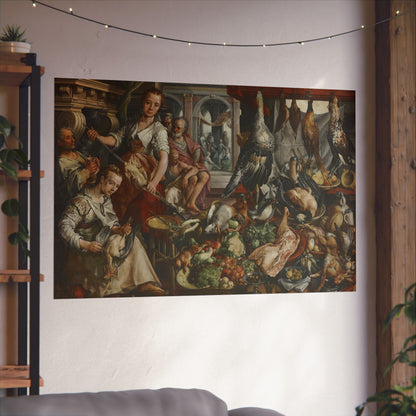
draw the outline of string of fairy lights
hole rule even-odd
[[[416,11],[416,7],[403,12],[399,10],[395,11],[394,15],[371,24],[365,25],[363,24],[359,27],[346,31],[316,38],[283,42],[251,44],[244,44],[221,42],[223,43],[207,42],[169,37],[154,33],[147,33],[114,25],[77,14],[71,6],[67,11],[40,1],[30,0],[33,7],[42,6],[63,14],[69,15],[75,18],[102,26],[106,29],[112,29],[144,37],[168,41],[185,44],[189,46],[196,45],[223,47],[255,48],[260,47],[272,47],[292,45],[303,45],[314,42],[330,40],[335,38],[344,36],[361,31],[370,29],[382,24]]]

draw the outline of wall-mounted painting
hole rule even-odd
[[[223,85],[212,85],[55,78],[55,241],[54,246],[55,298],[74,298],[297,293],[354,291],[356,286],[355,189],[355,91]]]

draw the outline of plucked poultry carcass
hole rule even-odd
[[[222,199],[230,196],[236,189],[241,182],[249,193],[255,189],[256,185],[260,186],[266,183],[269,178],[272,168],[274,145],[274,137],[264,122],[263,103],[263,98],[260,90],[257,94],[257,104],[258,108],[252,130],[250,135],[240,152],[235,169],[222,195]]]
[[[309,96],[308,99],[308,106],[307,111],[302,121],[302,136],[304,143],[305,148],[308,158],[307,165],[311,166],[312,157],[314,157],[326,185],[330,185],[328,174],[322,161],[319,149],[319,129],[317,124],[315,120],[313,108],[313,98]]]
[[[114,234],[109,226],[104,226],[97,235],[95,239],[103,245],[103,253],[106,259],[106,273],[104,277],[108,279],[117,274],[117,267],[128,255],[131,251],[133,247],[135,235],[138,227],[134,227],[128,232],[123,231],[120,233]]]
[[[291,105],[289,109],[289,122],[295,134],[297,134],[298,129],[301,117],[301,112],[298,106],[296,101],[295,94],[292,95],[292,100]]]
[[[328,132],[328,141],[332,155],[332,160],[329,167],[330,175],[336,174],[339,176],[340,167],[350,167],[355,164],[354,155],[355,153],[354,146],[348,138],[343,130],[342,121],[338,104],[338,100],[336,96],[333,96],[328,105],[330,116]]]
[[[277,231],[275,242],[266,244],[257,248],[250,254],[249,259],[255,261],[257,265],[261,268],[263,272],[269,276],[274,277],[282,270],[290,257],[296,250],[299,244],[300,238],[289,228],[287,221],[289,214],[289,210],[285,207],[282,219]]]

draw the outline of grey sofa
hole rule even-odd
[[[225,402],[213,394],[205,390],[195,389],[164,388],[158,390],[142,389],[144,390],[113,391],[94,393],[83,393],[49,394],[34,396],[6,397],[0,399],[0,416],[6,416],[284,416],[273,410],[251,407],[228,410]]]

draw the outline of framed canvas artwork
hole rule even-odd
[[[355,91],[267,87],[57,78],[55,82],[55,241],[54,246],[55,298],[78,298],[330,292],[354,291],[356,283],[355,194]]]

